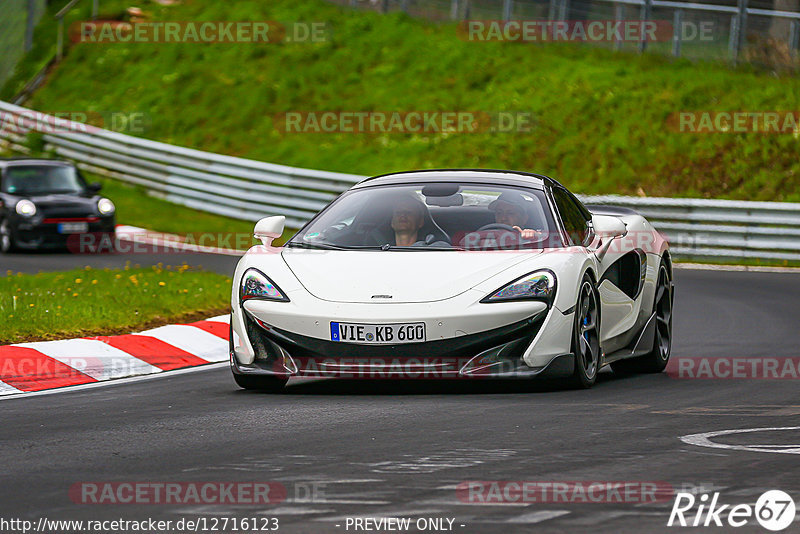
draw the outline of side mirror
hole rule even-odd
[[[94,182],[87,185],[88,192],[97,193],[102,189],[102,185],[98,182]]]
[[[273,240],[280,237],[283,233],[285,221],[285,216],[273,216],[271,217],[263,218],[256,223],[254,230],[254,236],[262,242],[266,246],[270,246]]]
[[[594,215],[592,219],[593,227],[596,235],[602,239],[613,239],[617,237],[621,237],[627,234],[627,228],[624,222],[615,216],[601,215]]]
[[[615,216],[599,215],[593,215],[592,222],[595,234],[600,238],[600,243],[597,249],[594,253],[598,259],[602,260],[609,248],[615,238],[627,235],[627,228],[624,222]]]

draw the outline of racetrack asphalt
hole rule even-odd
[[[34,274],[40,271],[59,271],[82,268],[88,265],[98,269],[109,268],[119,269],[124,268],[127,263],[147,267],[161,263],[165,265],[180,265],[184,263],[226,275],[232,275],[239,257],[214,254],[172,252],[132,254],[113,253],[107,254],[72,254],[66,251],[60,252],[43,251],[7,254],[0,254],[0,276],[5,276],[7,271],[20,272],[28,274]]]
[[[800,504],[800,431],[794,429],[731,434],[712,438],[722,449],[682,442],[681,436],[722,430],[800,427],[799,380],[679,379],[664,374],[621,377],[604,370],[593,390],[569,390],[554,382],[519,382],[363,380],[311,380],[291,382],[283,395],[239,391],[224,365],[193,372],[83,390],[2,400],[0,517],[28,519],[127,520],[244,517],[279,517],[279,532],[354,532],[346,518],[391,516],[451,518],[454,532],[664,532],[684,529],[666,526],[674,498],[654,502],[514,502],[477,504],[461,500],[455,488],[467,481],[612,481],[651,482],[699,494],[720,491],[720,504],[753,503],[767,489],[784,489]],[[676,295],[673,357],[798,358],[793,341],[799,329],[800,278],[797,274],[675,270]],[[289,493],[286,502],[268,505],[136,504],[78,504],[68,494],[75,483],[90,482],[280,482]],[[230,274],[237,258],[203,256],[188,262]],[[73,259],[67,256],[46,263],[51,269],[63,269]],[[766,532],[754,519],[736,532]],[[23,270],[32,256],[20,255],[10,269]],[[767,453],[730,448],[756,444],[766,447]],[[155,258],[134,260],[139,263],[165,261]],[[303,498],[315,486],[316,498]]]

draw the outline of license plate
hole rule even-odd
[[[79,233],[84,233],[88,232],[88,222],[74,222],[70,223],[58,223],[58,232],[62,234]]]
[[[364,344],[394,344],[418,342],[425,341],[425,323],[372,324],[330,322],[331,341]]]

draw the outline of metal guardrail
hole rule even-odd
[[[211,153],[139,138],[90,127],[52,117],[0,101],[0,146],[19,152],[27,152],[25,135],[31,131],[41,132],[47,146],[60,156],[75,161],[82,169],[144,187],[155,195],[192,208],[239,219],[254,221],[269,215],[285,214],[288,226],[299,227],[340,193],[364,177],[356,175],[297,168]],[[586,203],[631,207],[644,215],[671,241],[673,254],[680,258],[700,258],[782,260],[800,260],[800,203],[756,202],[720,200],[609,196],[581,196]]]
[[[144,187],[166,200],[201,210],[240,219],[255,221],[268,214],[284,214],[289,226],[299,227],[341,192],[364,177],[355,175],[296,168],[206,152],[125,135],[56,118],[0,101],[0,142],[13,150],[24,152],[25,135],[31,130],[42,132],[45,143],[60,156],[75,161],[83,169]]]

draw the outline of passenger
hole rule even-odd
[[[521,194],[512,192],[503,192],[497,199],[490,203],[488,207],[494,214],[496,223],[509,226],[520,233],[521,238],[526,239],[534,239],[543,234],[541,230],[526,228],[529,222],[530,215],[527,206],[533,203],[526,201]]]

